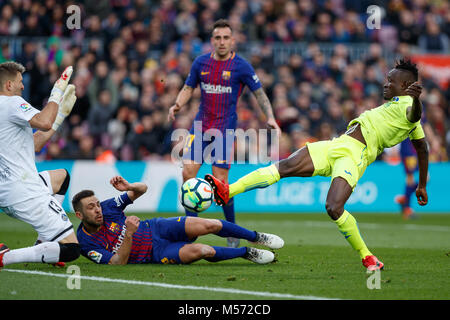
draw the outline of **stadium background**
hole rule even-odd
[[[72,181],[64,205],[70,211],[70,196],[82,189],[93,188],[101,198],[115,193],[107,183],[113,174],[119,173],[131,181],[144,180],[150,185],[150,193],[136,204],[136,211],[168,212],[181,211],[177,198],[182,169],[171,161],[170,153],[173,145],[170,136],[174,129],[190,127],[199,104],[199,90],[173,123],[166,122],[168,111],[189,72],[193,59],[200,54],[212,50],[209,39],[212,23],[219,18],[228,18],[233,27],[238,53],[248,59],[254,67],[272,104],[283,133],[280,142],[280,158],[284,158],[307,142],[328,139],[343,133],[349,120],[382,103],[382,86],[387,72],[397,58],[407,56],[418,62],[424,91],[421,97],[431,129],[427,134],[430,148],[430,204],[420,212],[450,212],[450,206],[445,202],[446,177],[450,176],[448,158],[450,147],[448,80],[450,76],[449,34],[450,10],[448,2],[415,0],[365,1],[330,0],[324,1],[244,0],[230,1],[211,0],[153,1],[148,0],[48,1],[14,0],[0,2],[0,61],[15,60],[26,66],[24,98],[39,109],[44,105],[54,82],[66,65],[73,65],[75,71],[71,81],[76,85],[78,99],[72,113],[42,152],[36,155],[38,170],[65,167],[71,171]],[[329,180],[320,179],[288,180],[264,190],[242,195],[235,205],[238,211],[323,212],[323,194]],[[398,208],[393,201],[395,195],[403,192],[404,173],[399,161],[398,148],[393,147],[382,154],[377,162],[369,168],[350,202],[349,211],[397,212]],[[244,129],[264,127],[264,117],[257,107],[256,101],[246,88],[238,103],[239,127]],[[380,29],[367,29],[367,6],[377,4],[383,11]],[[80,7],[81,28],[69,30],[66,23],[70,15],[66,10],[71,4]],[[255,167],[250,165],[233,165],[230,172],[231,182]],[[256,150],[256,145],[236,145],[236,150],[247,153],[249,158]],[[205,166],[200,173],[211,169]]]

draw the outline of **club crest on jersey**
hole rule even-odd
[[[225,80],[229,80],[231,76],[231,71],[223,71],[222,74],[222,79]]]
[[[109,231],[113,232],[114,233],[118,233],[120,229],[120,226],[116,223],[114,222],[113,221],[109,227]]]

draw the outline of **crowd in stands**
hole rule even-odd
[[[386,58],[385,52],[392,52],[399,57],[408,57],[414,52],[450,53],[450,5],[448,1],[402,0],[375,1],[325,0],[225,0],[122,0],[70,1],[0,0],[0,61],[15,60],[26,66],[24,97],[38,109],[45,104],[53,84],[67,65],[73,65],[75,71],[71,81],[76,85],[78,99],[71,115],[42,152],[37,156],[39,160],[59,159],[137,160],[170,159],[172,147],[171,134],[177,128],[190,128],[199,104],[199,88],[192,99],[181,111],[173,123],[167,122],[167,114],[186,78],[195,57],[212,49],[209,42],[212,24],[219,18],[227,18],[232,25],[238,53],[256,42],[259,50],[244,50],[246,57],[254,67],[272,104],[275,115],[283,131],[280,141],[280,156],[284,158],[307,142],[328,139],[343,133],[349,121],[364,111],[383,103],[382,89],[386,74],[395,62]],[[421,98],[425,107],[431,161],[447,161],[450,153],[450,119],[449,90],[438,83],[431,73],[421,72],[421,82],[424,88]],[[246,89],[240,99],[237,109],[239,118],[238,127],[245,129],[264,127],[264,117],[251,93]],[[284,64],[276,64],[272,48],[278,44],[294,44],[298,42],[307,43],[306,54],[292,53]],[[381,29],[367,29],[367,7],[372,4],[378,5],[382,11]],[[69,5],[77,5],[81,13],[81,27],[70,30],[65,23],[72,12],[65,11]],[[359,59],[352,59],[350,53],[352,44],[367,43],[366,53]],[[322,43],[332,43],[332,54],[325,54],[321,49]],[[394,149],[383,156],[396,158]]]

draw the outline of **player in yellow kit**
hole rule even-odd
[[[229,186],[210,175],[204,177],[212,185],[215,192],[215,200],[220,205],[226,204],[229,199],[241,193],[258,188],[263,188],[275,183],[282,178],[290,177],[331,176],[332,180],[326,199],[326,211],[335,222],[339,230],[354,249],[358,252],[364,266],[370,270],[376,270],[383,269],[384,265],[369,251],[361,236],[355,219],[344,207],[354,188],[366,169],[384,149],[396,145],[409,136],[417,152],[419,168],[419,183],[416,190],[416,194],[419,205],[426,205],[428,201],[426,189],[428,166],[428,151],[423,130],[420,122],[422,111],[422,106],[419,98],[422,89],[418,82],[418,69],[410,61],[400,60],[392,70],[388,73],[383,92],[384,99],[389,101],[380,106],[365,112],[349,123],[347,132],[341,136],[332,140],[310,143],[298,150],[287,158],[269,166],[255,170]]]

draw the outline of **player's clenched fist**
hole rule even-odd
[[[48,102],[54,102],[58,104],[60,104],[63,95],[68,85],[70,79],[73,72],[73,67],[69,65],[64,71],[60,77],[55,83],[51,92],[50,95]]]
[[[406,90],[406,93],[410,96],[414,98],[419,98],[420,95],[422,90],[422,86],[417,82],[413,82]]]
[[[137,230],[139,226],[140,222],[140,220],[138,217],[134,216],[128,216],[125,221],[126,231],[129,235],[133,235]]]

